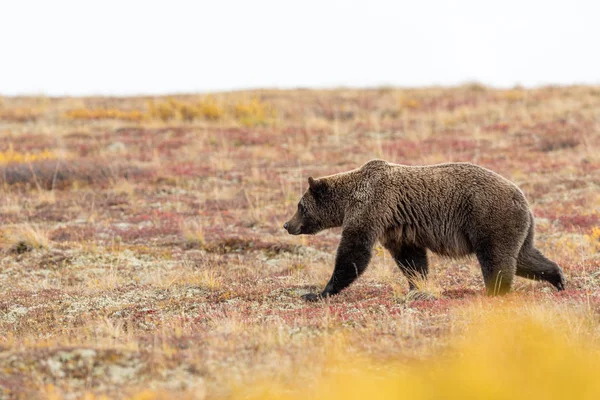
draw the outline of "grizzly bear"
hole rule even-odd
[[[310,293],[303,296],[304,300],[315,301],[339,293],[364,272],[370,260],[373,247],[377,240],[387,249],[409,282],[409,290],[415,290],[417,279],[426,279],[428,272],[427,249],[443,256],[460,257],[475,253],[481,267],[487,295],[506,294],[510,289],[515,275],[532,279],[548,281],[559,290],[564,290],[565,282],[561,268],[555,263],[546,258],[534,246],[534,219],[524,195],[515,184],[488,169],[468,163],[450,163],[427,166],[409,166],[394,164],[381,160],[372,160],[357,169],[317,179],[308,178],[309,187],[300,200],[295,215],[283,226],[291,235],[314,234],[327,228],[342,227],[341,239],[337,252],[333,274],[325,289],[319,294]]]

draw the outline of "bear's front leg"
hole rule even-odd
[[[343,229],[341,241],[337,251],[335,266],[331,279],[323,291],[319,294],[309,293],[302,296],[303,300],[314,302],[336,294],[348,286],[359,276],[364,272],[370,260],[373,246],[377,237],[374,233],[363,228],[348,228]]]

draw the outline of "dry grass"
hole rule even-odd
[[[25,224],[10,225],[4,226],[0,234],[0,248],[10,252],[21,254],[36,249],[47,249],[49,246],[49,241],[47,231],[40,227],[29,223],[23,223]]]
[[[2,237],[0,280],[0,398],[100,399],[219,398],[356,398],[360,397],[465,398],[596,398],[600,319],[600,89],[591,87],[495,90],[476,85],[453,88],[342,90],[257,91],[151,98],[4,98],[0,107],[0,218]],[[407,294],[408,284],[390,257],[378,246],[368,271],[349,290],[321,304],[306,304],[299,296],[322,287],[330,277],[340,230],[307,237],[287,236],[280,225],[292,214],[309,175],[320,176],[354,168],[375,157],[412,165],[451,161],[473,161],[512,179],[525,191],[537,219],[537,246],[564,268],[569,288],[558,295],[549,285],[518,279],[511,295],[497,300],[484,297],[481,273],[474,259],[452,260],[431,256],[431,279],[421,283],[418,294]]]

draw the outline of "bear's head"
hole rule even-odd
[[[308,190],[304,193],[298,204],[297,210],[293,217],[282,226],[292,235],[307,234],[315,234],[325,229],[340,225],[343,218],[343,206],[336,200],[333,188],[325,179],[314,179],[310,176],[308,179],[309,186]]]

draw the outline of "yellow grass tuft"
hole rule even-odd
[[[157,103],[153,101],[149,101],[147,104],[148,108],[148,114],[150,118],[155,119],[159,119],[163,121],[167,121],[174,118],[176,115],[176,109],[174,108],[173,101],[168,101]]]
[[[401,109],[417,109],[421,108],[422,104],[417,100],[416,99],[404,96],[400,96],[398,100],[399,105]]]
[[[217,273],[217,272],[211,269],[207,269],[209,270],[204,270],[198,273],[197,277],[193,280],[198,284],[212,290],[218,289],[222,287],[222,279]]]
[[[592,230],[591,234],[587,236],[589,242],[591,246],[593,251],[600,252],[600,226],[592,228]]]
[[[277,115],[276,109],[271,105],[262,101],[257,97],[250,98],[250,100],[238,102],[234,107],[234,116],[242,125],[247,126],[268,125]]]
[[[9,145],[8,150],[4,151],[0,151],[0,165],[6,164],[19,163],[30,163],[40,161],[56,159],[58,156],[56,152],[48,149],[38,152],[34,153],[30,152],[23,152],[15,151],[12,145]]]
[[[202,247],[206,244],[205,240],[204,231],[201,224],[195,220],[185,220],[181,225],[181,233],[189,247]]]
[[[150,119],[156,119],[166,121],[177,119],[185,121],[190,121],[202,119],[211,121],[215,121],[223,118],[225,114],[225,110],[217,102],[213,97],[208,96],[197,102],[186,102],[169,98],[165,101],[157,103],[152,101],[148,102],[148,112],[147,114]]]
[[[407,295],[407,300],[420,299],[432,299],[441,297],[442,289],[437,281],[434,276],[430,276],[426,279],[422,279],[424,278],[418,274],[414,274],[413,281],[416,287],[416,291],[409,292]]]
[[[500,93],[500,97],[511,102],[517,102],[525,99],[526,95],[526,91],[519,89],[511,89],[513,90],[508,90],[501,92]]]
[[[224,110],[216,101],[213,97],[208,96],[203,100],[199,103],[198,108],[201,114],[205,119],[210,120],[217,120],[222,119],[225,113]]]
[[[4,227],[0,232],[0,247],[5,250],[12,251],[19,253],[23,253],[35,249],[49,248],[49,243],[48,234],[46,230],[36,225],[28,223],[24,224],[21,224]]]
[[[118,179],[118,180],[111,182],[111,188],[114,193],[124,195],[128,198],[133,198],[135,194],[135,184],[127,179]]]

